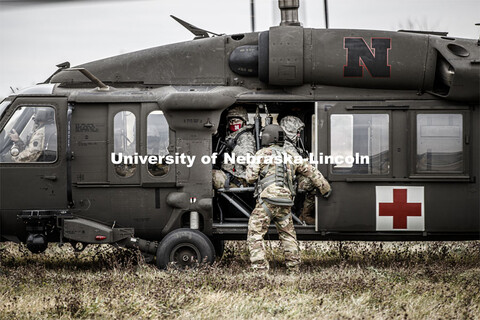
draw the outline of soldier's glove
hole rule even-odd
[[[324,194],[320,194],[322,193],[317,189],[316,190],[316,194],[317,196],[321,196],[326,199],[328,199],[330,197],[332,190],[332,189]]]
[[[328,199],[330,196],[332,192],[332,189],[329,190],[329,191],[322,195],[323,198]]]
[[[10,133],[9,134],[10,139],[14,142],[18,142],[20,139],[18,133],[14,130],[16,129],[11,129]]]

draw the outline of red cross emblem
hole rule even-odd
[[[393,203],[379,203],[379,210],[378,212],[379,216],[393,216],[393,229],[407,229],[407,217],[412,216],[421,216],[422,212],[421,203],[407,203],[407,189],[393,189]]]

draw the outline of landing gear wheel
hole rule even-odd
[[[211,264],[215,261],[215,249],[212,243],[208,237],[198,230],[186,229],[177,229],[166,235],[166,236],[160,243],[157,250],[156,259],[157,268],[164,269],[171,264],[178,269],[194,268],[204,263]]]
[[[42,253],[48,248],[48,244],[47,240],[45,236],[41,234],[29,234],[29,235],[26,242],[26,246],[29,250],[30,251],[35,254]]]

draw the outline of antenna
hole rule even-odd
[[[208,38],[210,33],[216,36],[222,36],[219,34],[217,34],[213,32],[199,28],[183,20],[172,15],[169,16],[179,23],[196,36],[194,39]]]
[[[62,70],[67,71],[78,71],[81,73],[90,80],[90,81],[98,86],[98,90],[107,91],[110,89],[109,86],[106,85],[99,79],[90,72],[84,68],[65,68]]]
[[[281,21],[280,26],[301,26],[301,24],[298,20],[298,16],[299,0],[278,0],[280,11],[281,9]]]

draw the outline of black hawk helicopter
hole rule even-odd
[[[261,124],[258,117],[279,119],[294,114],[306,124],[302,139],[305,150],[313,155],[310,159],[331,183],[334,190],[330,200],[316,199],[316,225],[306,225],[297,219],[295,226],[299,240],[479,240],[480,224],[480,40],[453,38],[441,33],[426,32],[323,29],[304,28],[298,20],[299,0],[279,0],[282,22],[266,31],[229,35],[215,34],[174,18],[197,36],[193,40],[120,55],[73,67],[68,63],[58,64],[58,70],[43,83],[16,93],[0,103],[0,236],[2,241],[25,242],[32,252],[43,252],[49,242],[70,243],[79,251],[89,244],[112,244],[138,248],[146,254],[155,255],[159,268],[173,262],[188,266],[198,261],[212,262],[216,254],[221,256],[224,239],[246,239],[248,218],[254,204],[253,187],[212,189],[212,163],[181,161],[213,155],[218,139],[225,135],[226,110],[233,106],[244,106],[256,125],[254,133],[258,141]],[[121,153],[131,158],[131,164],[119,164],[117,157]],[[151,164],[149,156],[176,161]],[[364,163],[348,162],[362,155]],[[346,160],[341,163],[332,160],[339,156]],[[301,201],[297,201],[296,214]]]

